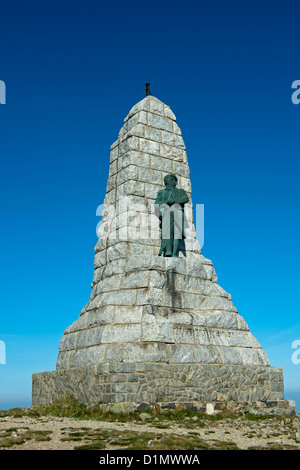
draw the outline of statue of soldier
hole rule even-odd
[[[185,238],[184,227],[184,204],[188,202],[189,198],[184,190],[176,188],[178,180],[175,174],[169,174],[164,177],[165,189],[158,191],[155,203],[155,214],[159,217],[161,232],[161,246],[158,255],[161,256],[162,254],[166,257],[178,257],[179,239]]]

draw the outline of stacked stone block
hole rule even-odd
[[[235,410],[237,404],[242,411],[252,411],[266,413],[290,413],[295,410],[289,403],[283,400],[283,384],[282,369],[268,366],[251,366],[184,364],[161,364],[138,362],[107,363],[102,365],[73,368],[39,374],[35,374],[33,378],[33,404],[46,404],[56,399],[73,395],[80,401],[90,406],[98,406],[102,403],[109,404],[109,409],[115,410],[114,405],[121,405],[116,410],[131,411],[140,407],[155,404],[162,408],[171,408],[175,409],[178,405],[202,411],[206,409],[207,403],[217,404],[222,403]]]
[[[210,261],[202,257],[198,259],[180,259],[138,255],[128,257],[122,267],[122,273],[112,274],[111,269],[107,278],[104,269],[100,279],[94,284],[90,302],[83,309],[78,320],[65,330],[65,334],[61,340],[57,368],[66,368],[110,362],[144,362],[146,357],[152,362],[175,363],[269,365],[269,361],[261,346],[250,332],[247,323],[238,313],[231,300],[231,296],[218,285],[215,271]]]
[[[249,327],[232,302],[231,295],[220,286],[212,262],[203,256],[196,238],[193,216],[190,175],[185,146],[174,114],[169,107],[153,96],[148,96],[133,107],[125,119],[117,140],[111,147],[109,174],[99,239],[95,247],[94,272],[91,297],[73,324],[66,328],[60,343],[56,371],[33,375],[33,404],[50,403],[56,398],[71,395],[88,404],[107,403],[139,406],[140,403],[193,403],[200,407],[206,402],[269,402],[283,400],[283,378],[281,369],[270,367],[269,359],[259,343],[250,332]],[[178,176],[178,187],[186,191],[190,199],[185,208],[186,232],[187,238],[181,245],[179,258],[157,257],[160,244],[160,233],[154,207],[157,192],[164,187],[164,176],[172,172]]]
[[[169,107],[153,96],[149,96],[135,105],[124,120],[124,125],[120,131],[118,140],[111,146],[110,165],[106,195],[104,203],[108,208],[107,214],[103,216],[104,226],[109,230],[109,236],[102,236],[96,246],[96,263],[105,256],[97,253],[113,246],[111,253],[117,249],[116,245],[124,240],[122,248],[125,251],[129,240],[131,254],[146,252],[153,255],[158,255],[160,243],[160,234],[157,219],[154,215],[154,203],[158,191],[164,187],[164,177],[171,173],[176,174],[178,181],[177,187],[185,190],[191,200],[185,207],[186,234],[187,238],[180,256],[188,256],[192,253],[200,253],[193,221],[193,209],[191,197],[191,190],[190,173],[185,145],[175,116]],[[145,237],[139,236],[147,232]],[[110,261],[110,255],[105,259]]]

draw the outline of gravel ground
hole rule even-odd
[[[300,424],[300,414],[294,418],[285,417],[279,420],[267,419],[260,421],[247,421],[241,418],[233,420],[227,419],[213,422],[205,421],[204,427],[197,426],[197,421],[190,418],[185,419],[183,423],[178,425],[172,422],[164,423],[165,427],[161,427],[149,418],[140,422],[111,422],[95,420],[82,420],[71,418],[63,418],[48,416],[35,418],[26,416],[18,418],[8,417],[0,418],[0,449],[15,450],[71,450],[75,447],[93,442],[93,437],[104,433],[104,445],[103,449],[108,450],[127,449],[117,441],[124,432],[136,433],[137,439],[145,435],[152,434],[145,445],[145,450],[151,450],[156,442],[168,436],[183,436],[209,444],[215,441],[230,442],[235,443],[239,449],[248,449],[252,447],[264,448],[272,446],[280,446],[289,449],[291,445],[294,449],[300,450],[299,428]]]

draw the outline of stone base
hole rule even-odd
[[[43,405],[50,404],[57,399],[72,396],[81,402],[89,406],[102,404],[119,405],[123,411],[136,409],[143,404],[157,403],[163,408],[168,406],[174,408],[178,405],[185,405],[200,409],[208,403],[241,403],[249,405],[259,402],[267,414],[272,410],[277,413],[281,409],[285,413],[291,411],[291,407],[284,402],[283,387],[283,374],[281,368],[266,366],[176,364],[128,363],[121,362],[85,367],[81,367],[33,374],[33,405]]]

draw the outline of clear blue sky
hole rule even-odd
[[[1,211],[1,310],[0,339],[6,343],[6,364],[0,364],[0,409],[31,404],[31,373],[55,369],[59,341],[65,328],[75,321],[90,296],[97,225],[96,208],[104,199],[109,166],[110,145],[116,140],[124,118],[132,106],[144,97],[144,83],[150,81],[152,93],[171,107],[183,132],[191,172],[193,204],[205,204],[205,241],[202,254],[213,261],[221,286],[232,294],[233,303],[269,356],[272,365],[284,367],[286,398],[295,399],[300,413],[300,366],[292,363],[292,342],[300,338],[299,275],[299,205],[300,107],[291,103],[292,81],[300,79],[299,2],[182,1],[170,0],[146,2],[138,1],[10,1],[1,4],[0,57],[0,80],[6,81],[7,105],[0,105]]]

